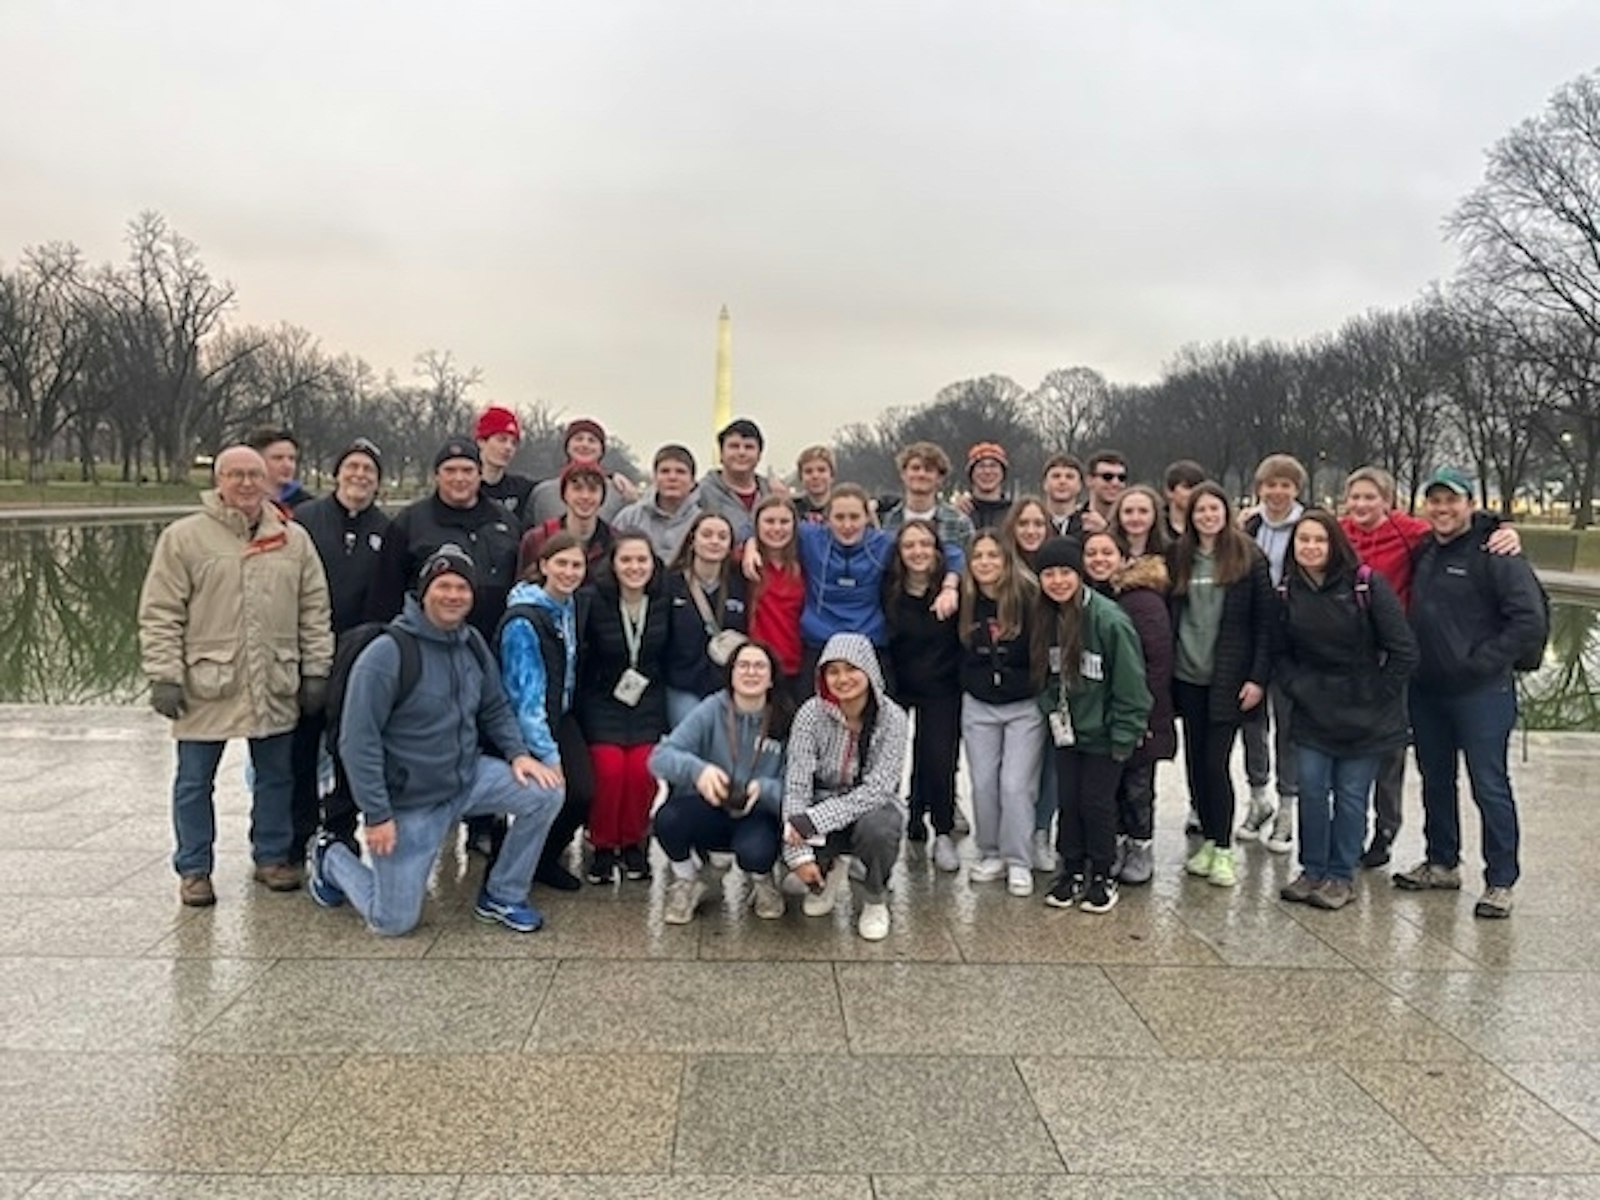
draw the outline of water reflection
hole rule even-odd
[[[139,667],[136,613],[137,597],[162,522],[130,522],[21,527],[0,523],[0,595],[6,598],[0,613],[0,702],[71,704],[138,702],[145,694]],[[1553,605],[1549,660],[1541,671],[1520,678],[1523,724],[1530,729],[1600,731],[1600,699],[1593,684],[1600,671],[1600,607],[1564,601]]]

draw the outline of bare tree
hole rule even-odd
[[[9,393],[11,406],[20,416],[27,453],[27,479],[33,483],[44,482],[51,445],[72,419],[75,391],[89,354],[90,343],[87,319],[78,298],[81,266],[80,252],[71,244],[53,244],[26,250],[21,265],[11,273],[0,272],[0,378]]]

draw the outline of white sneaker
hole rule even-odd
[[[944,872],[957,872],[961,864],[959,853],[950,835],[938,835],[934,840],[932,851],[933,860],[937,869]]]
[[[1250,800],[1246,816],[1235,834],[1237,839],[1245,841],[1256,841],[1262,837],[1262,829],[1274,816],[1274,807],[1266,788],[1253,786],[1250,791]]]
[[[668,883],[665,895],[663,918],[665,923],[675,925],[687,925],[694,919],[697,908],[706,891],[706,886],[697,878],[685,878],[673,877]]]
[[[1271,853],[1288,854],[1294,847],[1294,802],[1288,798],[1280,800],[1279,808],[1272,824],[1271,830],[1265,839],[1265,846]]]
[[[1033,871],[1026,867],[1009,866],[1007,876],[1007,889],[1010,895],[1020,897],[1032,896],[1034,890]]]
[[[866,941],[880,941],[887,937],[890,930],[890,912],[886,903],[864,903],[858,924],[859,935]]]
[[[751,876],[751,886],[750,901],[756,917],[765,920],[781,919],[785,913],[785,901],[769,872]]]
[[[842,858],[835,861],[827,875],[821,892],[815,893],[808,890],[803,901],[803,911],[806,916],[815,917],[827,916],[832,913],[837,903],[838,893],[847,877],[848,867]]]
[[[971,866],[968,874],[969,882],[976,883],[992,882],[1006,877],[1008,868],[1004,859],[996,858],[983,858]]]
[[[1058,868],[1058,859],[1049,830],[1036,830],[1032,836],[1031,853],[1033,870],[1054,874]]]

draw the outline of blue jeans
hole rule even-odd
[[[562,790],[519,784],[505,761],[480,755],[472,788],[451,801],[426,808],[394,809],[396,841],[391,853],[364,862],[338,841],[325,852],[326,877],[345,895],[374,932],[394,937],[410,932],[420,920],[427,884],[446,832],[464,817],[507,814],[514,818],[483,889],[495,901],[508,904],[525,902],[550,825],[563,802]]]
[[[176,845],[172,866],[180,875],[211,874],[214,864],[213,846],[215,838],[214,778],[227,742],[217,741],[178,740],[177,745],[177,769],[173,787],[173,820]],[[291,760],[292,732],[248,740],[252,768],[252,801],[250,834],[253,859],[258,866],[291,862],[293,782]]]
[[[1515,690],[1510,676],[1463,693],[1433,691],[1413,685],[1409,694],[1416,757],[1422,781],[1427,861],[1445,867],[1457,867],[1460,859],[1460,817],[1457,785],[1458,757],[1465,756],[1472,797],[1479,810],[1488,887],[1512,887],[1518,879],[1519,822],[1508,772],[1508,745],[1517,714]]]
[[[1336,757],[1303,745],[1295,747],[1297,754],[1298,807],[1300,834],[1300,861],[1304,872],[1310,879],[1352,882],[1366,832],[1367,798],[1377,774],[1381,756]]]
[[[672,688],[668,688],[666,695],[668,723],[669,730],[680,724],[701,702],[702,697],[692,691]]]

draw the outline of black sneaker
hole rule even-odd
[[[1371,842],[1359,859],[1362,869],[1375,869],[1389,864],[1391,860],[1391,850],[1394,834],[1383,830],[1375,830]]]
[[[464,823],[466,834],[466,848],[469,852],[487,858],[496,858],[500,844],[503,839],[506,826],[502,819],[492,816],[469,817]]]
[[[617,855],[615,851],[596,849],[587,868],[586,877],[591,884],[600,885],[609,885],[617,882],[618,870]]]
[[[646,881],[651,879],[651,869],[647,853],[643,847],[636,845],[623,848],[621,855],[624,871],[627,879],[634,881]]]
[[[1098,914],[1107,912],[1118,903],[1118,886],[1116,880],[1097,874],[1090,882],[1079,904],[1081,911]]]
[[[581,889],[582,881],[558,862],[540,863],[533,877],[535,883],[559,891],[576,891]]]
[[[1058,908],[1071,908],[1077,905],[1084,897],[1088,889],[1085,877],[1080,873],[1058,875],[1045,898],[1046,905]]]

